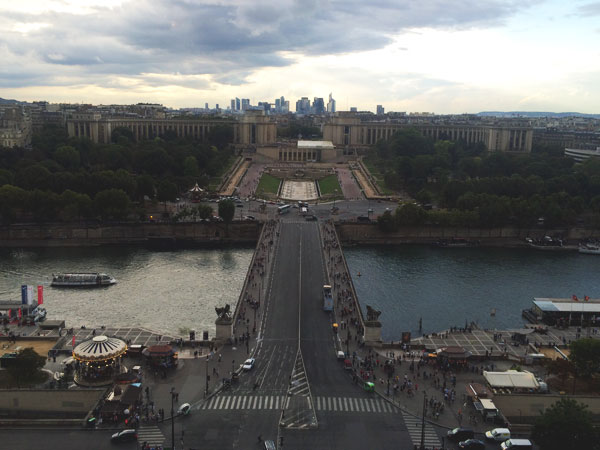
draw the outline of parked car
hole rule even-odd
[[[475,439],[470,439],[463,441],[459,442],[459,448],[467,450],[485,450],[485,443],[479,440]]]
[[[134,429],[125,429],[121,431],[113,434],[111,438],[111,442],[115,443],[128,442],[136,441],[137,439],[137,431]]]
[[[474,438],[474,431],[471,429],[458,427],[448,431],[447,434],[448,439],[454,441],[462,441]]]
[[[189,414],[189,413],[191,409],[191,405],[188,403],[184,403],[178,408],[177,413],[178,416],[183,416]]]
[[[247,371],[251,370],[254,366],[255,362],[255,358],[250,358],[246,360],[242,366],[242,369],[246,371]]]

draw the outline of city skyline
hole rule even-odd
[[[204,1],[163,0],[134,2],[127,0],[24,0],[16,4],[0,3],[0,57],[4,61],[0,74],[0,97],[20,100],[99,104],[160,103],[173,108],[197,107],[206,103],[226,108],[235,97],[249,98],[252,104],[272,101],[282,95],[293,102],[303,97],[325,99],[333,91],[339,111],[355,108],[373,111],[380,104],[388,111],[424,111],[442,114],[516,110],[597,113],[600,102],[600,57],[598,48],[600,3],[585,1],[564,2],[556,1],[454,1],[452,7],[431,0],[415,5],[383,0],[368,6],[360,2],[272,1],[244,2],[240,0]]]

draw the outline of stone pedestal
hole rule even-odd
[[[216,327],[216,333],[215,340],[222,342],[226,342],[229,340],[233,339],[233,320],[226,318],[220,318],[215,321]]]
[[[366,321],[364,331],[364,340],[366,345],[375,347],[379,347],[382,345],[381,330],[382,324],[378,321]]]

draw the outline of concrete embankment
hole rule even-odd
[[[239,243],[254,243],[258,240],[262,226],[261,222],[234,222],[228,225],[221,223],[135,223],[107,224],[90,226],[74,224],[40,224],[14,225],[0,228],[0,247],[74,247],[108,245],[146,245],[160,247],[178,247],[216,245]]]
[[[542,238],[547,235],[554,236],[561,236],[572,244],[581,239],[600,236],[600,230],[596,229],[577,228],[565,229],[525,229],[512,227],[492,228],[436,227],[432,226],[410,227],[403,227],[394,232],[383,232],[375,223],[359,223],[341,222],[336,224],[336,228],[340,241],[344,244],[354,243],[363,244],[430,244],[442,239],[463,238],[483,246],[508,247],[526,247],[525,238],[530,237],[534,239]]]

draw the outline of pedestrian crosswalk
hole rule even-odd
[[[410,436],[414,446],[420,446],[421,442],[423,426],[422,418],[418,417],[402,412],[403,417]],[[425,422],[424,433],[424,444],[425,448],[440,448],[441,446],[439,438],[433,427],[429,422]]]
[[[201,406],[200,409],[215,410],[230,410],[234,409],[241,410],[279,410],[288,408],[289,397],[284,395],[220,395],[212,398]],[[339,397],[318,396],[313,399],[314,408],[318,411],[346,412],[363,413],[396,413],[396,408],[389,403],[379,398]]]
[[[137,431],[138,437],[138,442],[143,445],[145,443],[151,448],[155,447],[162,446],[165,441],[165,437],[161,431],[157,426],[140,426]]]
[[[315,409],[319,411],[336,411],[349,412],[372,413],[392,413],[396,412],[396,408],[389,403],[381,399],[377,398],[342,397],[333,397],[317,396],[315,399]]]
[[[219,395],[212,398],[201,406],[200,409],[219,410],[229,410],[233,409],[242,410],[246,409],[257,410],[261,409],[268,410],[279,410],[284,408],[287,397],[286,395]]]

